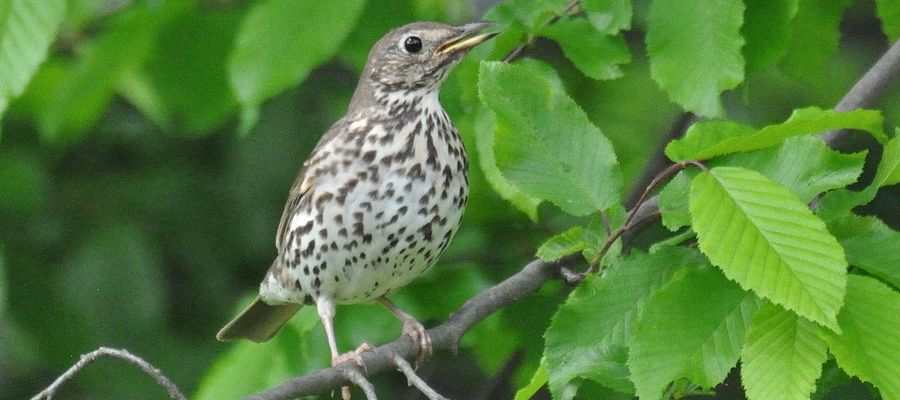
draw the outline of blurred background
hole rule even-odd
[[[41,390],[83,354],[100,346],[125,348],[154,363],[186,392],[216,399],[214,387],[237,366],[248,380],[229,394],[270,386],[285,377],[327,366],[329,359],[322,329],[308,312],[295,319],[295,333],[266,345],[216,343],[215,333],[252,294],[275,254],[274,233],[290,184],[321,133],[344,113],[369,47],[390,28],[421,19],[457,24],[480,20],[496,1],[358,1],[341,17],[349,28],[343,36],[316,38],[336,45],[335,56],[314,64],[305,78],[262,102],[256,125],[241,134],[240,104],[230,86],[227,68],[240,31],[262,1],[212,0],[70,0],[49,56],[20,98],[12,101],[0,127],[0,399],[27,398]],[[515,209],[492,190],[479,166],[474,130],[479,107],[475,93],[478,60],[502,57],[489,44],[467,57],[447,83],[441,99],[463,136],[472,159],[470,204],[461,229],[448,251],[428,274],[394,296],[394,300],[430,327],[441,322],[467,299],[517,271],[529,261],[542,240],[574,222],[549,205],[541,205],[536,221]],[[629,186],[682,113],[650,79],[641,31],[648,1],[637,0],[632,28],[625,33],[633,57],[618,80],[597,81],[578,73],[553,42],[540,40],[525,55],[554,65],[571,95],[614,143]],[[568,289],[552,282],[539,293],[489,318],[465,337],[459,354],[438,353],[419,373],[439,391],[454,398],[507,398],[530,378],[542,355],[544,329]],[[771,67],[750,75],[744,85],[724,95],[728,117],[759,126],[784,120],[794,108],[813,105],[830,109],[888,46],[871,0],[853,2],[841,19],[838,49],[819,61],[819,74],[792,75],[789,66]],[[134,367],[105,359],[84,371],[58,394],[58,399],[166,399],[164,392]],[[362,342],[383,343],[397,338],[401,325],[379,305],[340,306],[336,326],[341,349],[348,350]],[[885,190],[865,212],[878,214],[896,229],[899,225],[897,188]],[[374,380],[382,398],[418,398],[399,374],[387,374]],[[890,90],[873,108],[883,110],[888,128],[900,124],[900,91]],[[255,373],[277,362],[277,372]]]

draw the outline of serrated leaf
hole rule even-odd
[[[697,159],[706,159],[725,154],[750,151],[778,145],[788,137],[813,134],[836,129],[855,129],[867,131],[881,142],[886,138],[882,128],[883,120],[880,111],[868,110],[855,110],[847,112],[841,112],[810,107],[794,111],[788,120],[780,124],[766,126],[758,131],[748,126],[726,121],[717,121],[694,124],[682,138],[671,142],[666,146],[665,154],[674,161],[683,161]]]
[[[270,388],[299,373],[304,367],[301,362],[309,363],[304,368],[319,366],[324,367],[323,361],[327,360],[327,345],[320,349],[310,346],[309,332],[317,325],[318,317],[313,307],[303,307],[272,340],[264,343],[257,343],[242,341],[231,344],[229,349],[217,358],[210,369],[199,383],[196,393],[190,398],[198,400],[213,400],[237,398]]]
[[[634,393],[625,363],[627,356],[626,347],[632,339],[634,324],[649,297],[662,285],[670,279],[675,271],[683,267],[704,265],[705,261],[696,251],[683,248],[667,248],[652,256],[636,251],[626,258],[616,260],[601,277],[590,276],[570,295],[565,304],[560,307],[545,334],[546,344],[544,357],[549,373],[549,387],[555,399],[571,399],[576,393],[580,379],[591,379],[603,385],[624,393]]]
[[[813,77],[810,71],[821,71],[837,49],[840,33],[840,22],[846,8],[853,2],[849,0],[799,0],[798,10],[790,24],[790,38],[787,51],[780,64],[781,68],[794,78],[807,79]]]
[[[545,261],[553,261],[570,254],[582,251],[586,249],[594,246],[601,241],[600,236],[594,232],[581,226],[576,226],[545,241],[537,250],[537,257]]]
[[[747,71],[748,75],[775,64],[785,54],[790,36],[790,23],[797,11],[799,0],[745,0],[746,10],[744,15],[745,21],[741,31],[746,40],[743,52],[747,65]]]
[[[651,3],[648,16],[646,41],[653,78],[672,100],[687,110],[706,117],[722,116],[723,110],[719,96],[724,91],[735,87],[744,80],[744,62],[741,50],[744,41],[740,34],[744,8],[740,0],[720,0],[713,6],[705,0],[666,1],[658,0]]]
[[[537,32],[542,36],[552,39],[560,45],[566,57],[583,73],[592,78],[600,80],[614,79],[620,77],[623,73],[619,65],[629,62],[631,58],[627,45],[621,36],[612,36],[601,33],[585,18],[570,18],[554,24],[546,26]]]
[[[821,199],[817,212],[825,221],[841,217],[855,207],[869,203],[875,198],[880,188],[900,182],[900,136],[896,136],[886,143],[874,178],[871,184],[861,191],[851,191],[847,189],[839,189],[828,193]]]
[[[537,209],[541,200],[530,197],[505,179],[497,166],[494,151],[494,142],[495,132],[497,128],[496,119],[492,111],[486,108],[479,110],[476,120],[476,149],[480,161],[479,164],[486,179],[491,186],[500,196],[508,201],[525,214],[533,221],[537,221],[538,215]]]
[[[900,232],[894,231],[883,222],[875,217],[865,217],[852,214],[848,214],[828,222],[828,227],[842,245],[849,263],[866,271],[892,285],[900,289],[900,244]]]
[[[802,316],[834,330],[839,329],[835,318],[842,304],[846,282],[846,264],[842,248],[817,217],[791,192],[754,171],[733,167],[718,167],[696,177],[692,184],[690,198],[691,225],[697,234],[700,250],[731,279],[748,289]]]
[[[320,2],[309,0],[266,0],[256,4],[243,21],[235,40],[228,66],[228,72],[230,84],[242,108],[241,130],[244,134],[255,124],[262,102],[290,87],[302,82],[313,68],[330,59],[353,28],[364,7],[365,0],[347,0]]]
[[[883,32],[888,36],[889,42],[893,43],[900,39],[900,2],[893,0],[875,0],[876,9],[876,13],[881,22]]]
[[[832,150],[820,138],[808,137],[792,137],[785,140],[781,145],[747,153],[737,153],[722,157],[714,165],[724,165],[741,167],[759,172],[770,179],[784,186],[800,198],[801,202],[808,203],[817,195],[830,190],[843,187],[854,183],[862,172],[866,151],[850,154],[845,154]]]
[[[581,5],[590,21],[598,31],[608,34],[615,34],[624,29],[630,28],[632,15],[633,12],[631,2],[627,0],[582,0]]]
[[[670,181],[666,184],[660,192],[659,199],[659,209],[661,214],[662,224],[671,231],[675,231],[684,226],[690,225],[690,215],[688,207],[691,182],[696,174],[695,170],[682,170]]]
[[[767,301],[755,315],[748,331],[742,354],[741,378],[749,399],[754,400],[776,399],[791,400],[801,400],[808,399],[815,388],[816,381],[822,372],[822,366],[827,358],[827,348],[822,330],[818,325]]]
[[[0,119],[10,100],[22,94],[40,64],[45,60],[49,47],[53,43],[57,31],[65,15],[66,2],[62,0],[5,0],[0,3],[0,73]]]
[[[702,387],[712,387],[725,378],[738,359],[744,340],[746,329],[758,307],[756,297],[742,289],[713,268],[692,268],[681,270],[649,300],[637,323],[628,363],[638,395],[642,400],[660,399],[667,384],[681,378],[685,378]]]
[[[842,332],[841,334],[830,332],[826,336],[830,351],[835,357],[839,366],[849,374],[874,385],[886,400],[900,399],[900,343],[897,336],[900,331],[900,293],[869,277],[849,275],[845,305],[838,317]]]
[[[498,125],[494,145],[494,151],[498,167],[505,178],[529,196],[550,201],[569,214],[580,216],[605,209],[617,201],[621,190],[621,175],[611,143],[589,119],[574,101],[552,83],[537,73],[522,67],[496,62],[482,62],[479,75],[479,94],[483,102],[496,113]]]

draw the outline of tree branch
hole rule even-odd
[[[427,331],[432,338],[434,349],[456,351],[460,338],[477,323],[493,313],[536,291],[548,280],[559,278],[559,270],[563,267],[571,267],[581,258],[579,253],[552,263],[536,260],[532,261],[521,270],[504,281],[469,300],[444,323]],[[303,376],[290,379],[273,388],[248,397],[246,399],[261,400],[290,399],[302,396],[324,393],[350,383],[341,368],[358,368],[353,362],[346,362],[334,367],[321,370]],[[397,364],[393,361],[394,353],[407,360],[414,359],[418,353],[418,347],[410,338],[403,336],[398,340],[361,354],[368,375],[378,374],[392,368]]]
[[[101,347],[96,350],[81,356],[80,360],[61,375],[48,387],[30,399],[33,400],[49,400],[64,383],[72,378],[91,363],[103,357],[111,357],[121,359],[140,368],[145,373],[155,379],[159,385],[166,389],[170,397],[175,400],[186,400],[186,396],[181,392],[174,383],[170,380],[159,370],[143,359],[123,349],[116,349]]]

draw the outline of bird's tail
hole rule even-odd
[[[293,303],[273,306],[264,303],[258,295],[251,304],[245,308],[242,312],[219,331],[216,337],[219,341],[230,341],[245,338],[257,342],[263,342],[272,338],[280,329],[299,309],[302,305]]]

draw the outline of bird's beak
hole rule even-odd
[[[464,52],[483,42],[496,36],[499,32],[492,32],[481,34],[476,34],[483,29],[494,24],[493,22],[478,22],[464,25],[461,29],[460,34],[449,39],[438,47],[435,54],[440,55],[448,54],[458,52]]]

